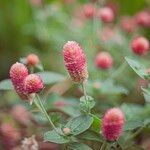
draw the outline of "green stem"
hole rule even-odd
[[[82,83],[83,95],[84,93],[85,100],[87,100],[87,95],[85,85],[86,84]]]
[[[104,150],[106,145],[106,141],[105,140],[102,144],[102,147],[101,145],[100,150]]]
[[[41,111],[45,116],[49,122],[50,126],[51,125],[56,132],[57,130],[50,117],[47,113],[41,100],[40,101],[40,97],[37,95],[36,94],[36,99],[34,101],[35,104]],[[37,100],[37,101],[36,102],[36,100]]]

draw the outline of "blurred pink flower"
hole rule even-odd
[[[111,55],[107,52],[102,52],[98,53],[95,59],[95,63],[96,67],[103,69],[107,69],[111,68],[113,64],[113,60]]]

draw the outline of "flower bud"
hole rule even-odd
[[[138,25],[145,27],[150,27],[150,12],[143,11],[139,13],[136,15],[136,21]]]
[[[44,86],[42,81],[40,77],[41,76],[39,76],[35,74],[31,74],[29,75],[25,78],[24,83],[25,90],[27,94],[36,93],[43,89]]]
[[[94,6],[91,4],[88,4],[84,5],[83,9],[84,15],[88,18],[92,18],[94,16],[95,10]]]
[[[121,25],[122,29],[128,33],[133,33],[136,29],[136,23],[134,18],[127,17],[123,17],[121,21]]]
[[[103,69],[107,69],[111,68],[113,64],[113,60],[111,56],[108,52],[100,52],[96,57],[95,61],[95,65],[99,68]]]
[[[138,55],[143,55],[147,54],[149,47],[149,41],[144,37],[138,37],[134,39],[133,40],[131,43],[131,47],[133,52]]]
[[[108,23],[113,21],[114,19],[114,14],[111,8],[107,7],[103,7],[105,8],[101,8],[98,12],[98,18],[100,18],[103,22]]]
[[[27,99],[27,97],[25,93],[24,86],[23,82],[24,82],[25,77],[28,76],[28,70],[26,66],[20,63],[17,62],[11,66],[9,74],[10,74],[10,77],[14,87],[17,93],[21,98],[22,99]]]
[[[102,132],[105,139],[109,141],[114,141],[118,139],[122,133],[124,123],[125,123],[124,115],[122,111],[118,108],[111,108],[113,109],[109,109],[104,116],[102,122]]]
[[[63,132],[67,135],[69,135],[71,133],[71,129],[67,127],[63,129]]]
[[[63,48],[63,52],[65,65],[73,81],[77,83],[82,83],[86,81],[88,77],[87,65],[86,58],[86,57],[82,49],[78,44],[78,43],[73,41],[68,41],[64,46]]]
[[[29,66],[33,66],[37,65],[40,61],[37,55],[33,54],[29,54],[26,59],[27,61],[27,63]]]

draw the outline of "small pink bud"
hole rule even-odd
[[[28,76],[28,70],[26,66],[20,63],[17,62],[11,66],[10,70],[9,74],[10,72],[10,77],[14,87],[17,93],[21,98],[22,99],[27,99],[27,96],[25,94],[24,85],[23,83],[26,76]]]
[[[69,135],[71,133],[71,129],[67,127],[63,129],[63,132],[67,135]]]
[[[63,48],[63,52],[65,65],[73,81],[77,83],[81,83],[86,81],[88,77],[87,65],[86,58],[86,57],[81,47],[79,46],[77,42],[72,41],[68,41],[64,46]]]
[[[136,21],[138,25],[145,27],[150,27],[150,12],[143,11],[139,13],[136,15]]]
[[[136,27],[135,19],[127,17],[123,17],[121,21],[121,26],[123,30],[129,33],[131,33],[135,31]]]
[[[31,74],[27,76],[24,81],[25,90],[28,94],[35,93],[36,93],[43,89],[44,86],[42,81],[40,77],[41,76],[39,76],[35,74]]]
[[[111,8],[107,7],[103,7],[105,8],[101,8],[98,12],[98,18],[100,18],[103,22],[108,23],[113,21],[114,19],[114,14]]]
[[[92,18],[94,16],[95,10],[94,6],[91,4],[88,4],[84,5],[83,9],[84,15],[88,18]]]
[[[111,56],[108,52],[100,52],[96,57],[95,61],[95,65],[99,68],[103,69],[107,69],[111,68],[113,64],[113,60]]]
[[[102,132],[105,139],[109,141],[113,141],[118,139],[122,133],[124,123],[125,123],[124,115],[122,111],[118,108],[111,108],[113,109],[109,109],[104,116],[102,122]]]
[[[40,61],[37,55],[33,54],[29,54],[26,59],[27,59],[27,63],[29,66],[33,66],[37,65]]]
[[[144,37],[138,37],[134,39],[133,38],[131,45],[132,50],[135,54],[139,55],[143,55],[147,54],[149,47],[149,41]]]

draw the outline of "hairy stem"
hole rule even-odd
[[[105,140],[102,144],[102,147],[101,145],[100,150],[104,150],[106,145],[106,141]]]
[[[53,128],[56,132],[57,130],[50,117],[47,113],[41,100],[39,96],[37,95],[36,94],[36,99],[34,101],[35,104],[41,111],[45,116],[49,122],[49,123]]]

